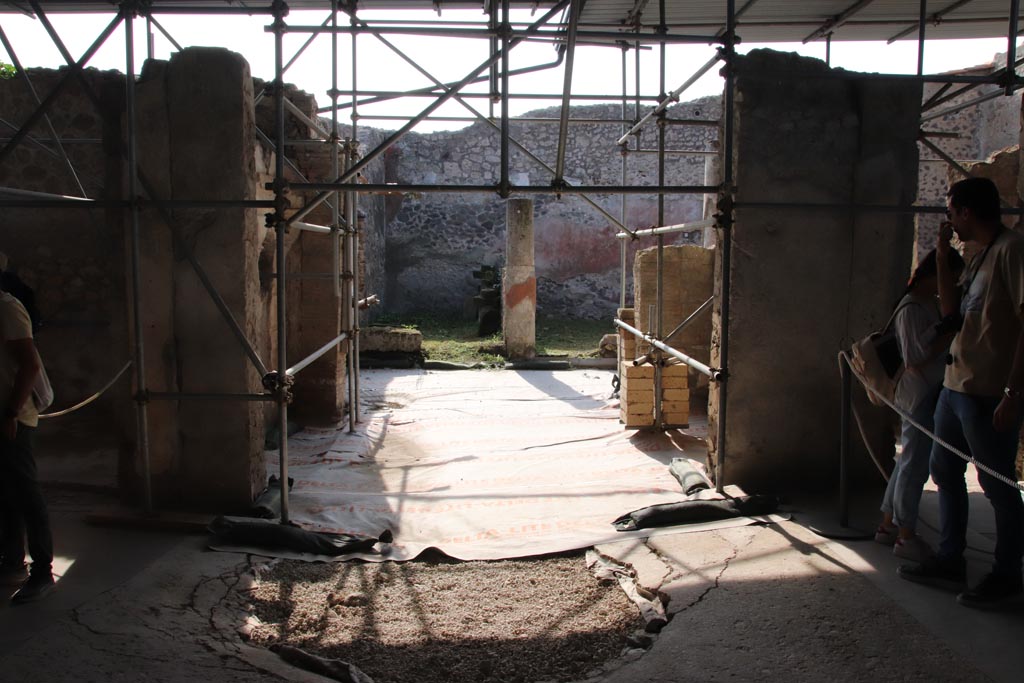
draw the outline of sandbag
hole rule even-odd
[[[374,545],[392,543],[393,536],[390,530],[385,530],[378,538],[345,534],[318,533],[290,525],[283,525],[276,521],[220,516],[211,522],[208,528],[214,538],[214,544],[260,548],[268,550],[288,550],[294,552],[333,557],[353,553],[375,553]]]
[[[711,521],[747,516],[757,516],[775,513],[779,504],[777,497],[762,495],[753,495],[721,500],[688,500],[651,506],[634,511],[621,516],[611,523],[619,531],[630,531],[641,529]]]

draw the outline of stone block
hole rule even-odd
[[[422,342],[422,333],[414,329],[401,328],[384,326],[371,326],[360,329],[360,350],[364,352],[395,352],[416,354],[421,352]]]

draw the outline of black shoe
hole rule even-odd
[[[966,561],[962,558],[951,559],[933,558],[919,564],[911,565],[903,565],[898,568],[897,573],[903,579],[913,582],[955,592],[962,591],[966,586]]]
[[[958,603],[964,606],[982,609],[999,609],[1017,601],[1016,599],[1024,593],[1024,585],[1020,576],[1013,578],[993,573],[989,573],[974,587],[959,594],[957,598]]]
[[[54,588],[55,584],[52,574],[46,574],[41,576],[37,575],[31,575],[18,591],[11,597],[11,605],[17,605],[24,604],[40,600],[46,597]]]
[[[25,582],[28,576],[28,572],[23,562],[22,564],[12,566],[0,565],[0,585],[5,586],[20,586]]]

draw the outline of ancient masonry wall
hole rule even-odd
[[[839,411],[836,353],[882,324],[907,275],[913,243],[912,217],[892,214],[853,214],[843,209],[739,209],[736,214],[731,251],[730,334],[724,481],[763,489],[786,485],[805,489],[830,483],[836,468]],[[737,61],[735,159],[738,202],[873,203],[889,205],[912,202],[916,190],[920,87],[896,80],[854,80],[833,78],[823,62],[758,49]],[[712,463],[717,456],[718,386],[711,385],[709,428]],[[718,291],[710,364],[720,366],[721,295]],[[719,249],[716,269],[723,267]]]
[[[929,138],[931,142],[965,166],[970,168],[1002,150],[1018,148],[1021,126],[1021,91],[1009,96],[1001,96],[961,111],[957,111],[926,122],[922,126],[922,130],[942,133],[942,137]],[[964,177],[922,144],[919,144],[921,162],[919,173],[918,203],[929,205],[943,205],[949,183]],[[934,247],[941,215],[922,215],[917,217],[916,258]],[[968,90],[960,95],[923,113],[926,116],[953,109],[993,90],[993,85]],[[967,70],[968,74],[986,74],[1005,64],[1005,55],[995,55],[994,65]],[[923,100],[927,101],[943,87],[938,84],[925,84]],[[1001,188],[1004,199],[1009,198],[1006,206],[1021,206],[1014,192]],[[992,169],[999,177],[1006,175],[1000,169]]]
[[[427,311],[459,315],[477,287],[470,272],[483,264],[501,266],[504,262],[505,206],[494,194],[450,195],[440,194],[406,195],[388,200],[386,244],[386,311],[399,314]],[[620,291],[620,251],[615,229],[607,218],[576,196],[534,196],[538,301],[538,313],[585,318],[609,318],[614,315]],[[388,181],[414,183],[498,183],[500,159],[497,132],[487,124],[478,123],[459,131],[407,136],[387,154],[386,171]],[[582,123],[570,127],[566,156],[566,176],[574,184],[620,184],[622,159],[615,142],[622,133],[620,124]],[[556,157],[558,125],[513,121],[510,135],[552,168]],[[709,151],[717,137],[717,128],[669,126],[667,149]],[[703,184],[705,155],[671,155],[667,167],[666,184]],[[515,184],[548,185],[553,175],[513,144],[510,180]],[[686,222],[702,218],[702,195],[669,196],[665,210],[665,225]],[[657,225],[657,200],[653,195],[626,197],[626,224],[633,228]],[[655,154],[630,154],[627,158],[627,184],[655,184],[658,178]],[[719,119],[718,98],[707,98],[670,108],[671,118]],[[612,105],[574,107],[574,117],[584,119],[620,118],[620,107]],[[600,195],[592,198],[617,219],[621,215],[621,196]],[[657,148],[656,126],[650,125],[639,137],[643,149]],[[629,282],[633,253],[654,241],[630,242],[627,271]],[[700,234],[671,237],[668,242],[700,242]],[[557,119],[557,109],[544,109],[527,116]]]
[[[147,384],[150,391],[241,393],[262,391],[261,379],[196,277],[181,245],[190,247],[268,368],[276,367],[274,232],[266,227],[264,210],[189,208],[168,212],[183,241],[176,243],[162,213],[145,208],[140,215],[143,330],[146,344]],[[62,407],[91,394],[131,357],[125,217],[120,209],[82,211],[18,209],[0,215],[0,236],[12,267],[36,292],[45,326],[36,337]],[[254,112],[252,79],[244,59],[223,49],[193,48],[177,54],[168,62],[146,62],[138,86],[140,176],[156,197],[224,200],[267,198],[275,158],[257,139],[255,128],[274,130],[267,102]],[[242,510],[265,484],[264,435],[275,414],[268,405],[249,402],[152,401],[148,404],[154,493],[157,506]],[[57,101],[50,117],[90,198],[121,198],[125,174],[122,150],[124,75],[86,69],[86,76],[100,96],[101,112],[75,83]],[[125,377],[96,403],[72,417],[41,422],[41,439],[74,433],[81,444],[111,438],[120,444],[119,482],[126,497],[140,497],[142,468],[136,455],[131,382]],[[329,340],[338,323],[337,305],[323,280],[295,277],[289,282],[289,365]],[[31,139],[0,165],[0,185],[41,192],[80,195],[71,173],[47,141],[47,130],[36,125]],[[343,351],[310,365],[296,383],[297,418],[319,422],[335,419],[343,407]],[[289,273],[329,270],[322,255],[331,253],[326,237],[290,231],[287,241]],[[0,118],[17,123],[27,119],[36,106],[21,80],[0,80]],[[368,229],[360,267],[364,293],[378,291],[384,260],[380,231]],[[316,179],[328,178],[327,148],[302,145],[291,150],[299,174]],[[45,96],[65,72],[32,70],[34,86]],[[366,198],[360,206],[371,222],[381,223],[383,199]],[[312,98],[291,88],[288,96],[311,115],[317,107]],[[288,139],[310,139],[310,130],[290,120]],[[382,178],[382,163],[370,164],[364,175],[376,182]],[[364,145],[375,145],[381,134],[368,130]],[[323,207],[309,220],[328,223]],[[305,198],[292,195],[292,206],[301,206]]]

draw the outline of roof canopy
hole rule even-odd
[[[738,36],[745,42],[793,42],[820,39],[831,33],[833,40],[880,40],[917,39],[921,3],[917,0],[735,0]],[[653,0],[585,0],[580,15],[581,28],[651,32],[661,25],[661,4],[665,7],[664,23],[670,33],[714,37],[725,29],[727,0],[668,0],[664,3]],[[1009,2],[1002,0],[932,0],[927,6],[926,39],[994,38],[1008,35]],[[199,13],[212,12],[269,13],[271,0],[151,0],[152,12]],[[446,9],[485,9],[501,3],[488,0],[358,0],[357,7],[362,10],[436,10],[443,16]],[[121,4],[119,0],[39,1],[39,5],[47,12],[111,12]],[[325,0],[288,0],[290,9],[329,9],[332,3]],[[26,0],[0,0],[0,12],[32,12],[31,4]],[[551,7],[552,0],[511,0],[511,6],[523,8]]]

